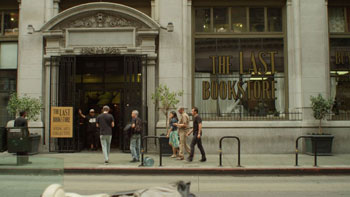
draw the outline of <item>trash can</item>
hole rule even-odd
[[[7,150],[7,132],[5,127],[0,127],[0,152],[3,152]]]
[[[8,152],[11,153],[20,153],[37,154],[38,152],[40,140],[41,136],[37,134],[32,134],[30,135],[27,128],[10,128],[9,130],[8,128],[7,138]]]
[[[169,144],[169,138],[165,138],[167,137],[163,134],[159,135],[161,136],[160,141],[160,147],[162,150],[162,155],[167,156],[169,156],[173,154],[172,149],[172,148]]]

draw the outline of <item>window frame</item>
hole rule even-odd
[[[4,22],[5,18],[5,13],[17,12],[19,15],[19,9],[0,9],[0,22],[1,20],[0,29],[0,41],[18,41],[18,35],[5,35],[5,26]],[[21,18],[18,18],[18,22],[20,19]],[[18,24],[18,28],[19,30],[19,26]]]
[[[194,28],[194,32],[196,36],[205,35],[233,35],[257,35],[265,35],[265,34],[277,36],[280,35],[282,37],[285,31],[284,24],[284,10],[282,6],[226,6],[228,7],[220,6],[195,6],[197,7],[193,7],[193,11],[195,14],[196,9],[210,9],[210,32],[197,32]],[[235,7],[246,8],[246,25],[247,31],[245,32],[234,32],[232,29],[232,8]],[[263,8],[264,10],[264,31],[262,32],[254,32],[250,31],[250,8]],[[214,8],[227,8],[228,23],[228,27],[229,27],[227,32],[214,32]],[[280,32],[276,32],[268,31],[268,8],[277,8],[281,9],[282,19],[281,17],[282,23],[282,31]],[[196,25],[196,21],[194,16],[194,19],[193,17],[194,25]]]
[[[332,70],[331,65],[332,54],[331,49],[331,39],[350,39],[350,22],[348,19],[348,15],[350,18],[350,14],[346,8],[350,9],[350,4],[332,4],[327,6],[327,13],[328,19],[327,17],[328,27],[328,33],[329,53],[329,57],[328,78],[328,82],[330,89],[329,88],[330,93],[332,92],[331,87],[332,89],[332,78],[337,78],[337,76],[335,76],[333,72],[337,72],[350,71],[350,67],[349,70]],[[330,8],[343,8],[344,12],[345,31],[343,32],[331,32],[330,25],[330,19],[329,12]],[[348,112],[345,112],[344,118],[342,114],[340,114],[339,117],[333,116],[328,117],[328,120],[332,121],[343,120],[348,121],[349,119],[346,114]]]
[[[192,77],[191,81],[192,85],[192,90],[191,103],[196,105],[195,98],[196,97],[195,92],[195,56],[195,40],[199,38],[259,38],[279,38],[283,39],[284,47],[284,75],[285,83],[284,81],[285,95],[285,104],[284,109],[286,113],[291,113],[289,110],[289,89],[288,78],[289,80],[288,71],[288,59],[287,26],[287,6],[285,3],[277,4],[259,4],[261,3],[253,4],[231,4],[225,5],[228,7],[229,31],[227,32],[214,32],[213,29],[213,7],[223,7],[223,5],[219,3],[218,5],[214,4],[200,4],[192,6],[192,67],[191,69],[192,73]],[[253,7],[264,8],[264,14],[265,32],[250,32],[249,17],[249,8]],[[247,32],[232,32],[232,7],[246,7]],[[196,24],[195,11],[199,8],[206,9],[210,8],[211,12],[211,28],[212,28],[210,32],[196,32]],[[282,30],[281,32],[268,32],[268,14],[267,12],[268,8],[278,8],[281,10]],[[289,118],[286,120],[294,120]]]

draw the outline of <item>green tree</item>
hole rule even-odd
[[[313,113],[314,118],[317,120],[319,120],[319,134],[322,134],[322,129],[321,124],[322,126],[322,120],[326,118],[326,115],[330,113],[333,103],[334,102],[330,99],[326,99],[320,94],[316,97],[312,96],[310,97]]]
[[[154,103],[154,104],[159,105],[159,109],[161,109],[166,119],[166,127],[168,131],[168,115],[169,111],[171,108],[175,108],[178,103],[180,102],[178,98],[178,96],[182,96],[183,95],[183,91],[170,91],[170,89],[165,85],[159,85],[158,89],[157,87],[155,93],[152,94],[152,99]]]
[[[19,114],[19,112],[24,111],[26,111],[28,120],[32,120],[36,121],[38,119],[38,115],[40,114],[41,109],[43,106],[41,99],[35,98],[30,97],[26,95],[20,97],[16,94],[18,93],[15,93],[11,94],[8,104],[7,109],[9,113],[10,114],[15,116]]]

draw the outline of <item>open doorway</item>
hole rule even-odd
[[[92,108],[95,112],[96,116],[101,113],[102,106],[108,105],[115,120],[115,129],[113,127],[112,148],[117,148],[127,152],[129,149],[129,135],[123,131],[124,126],[131,121],[131,110],[138,110],[140,114],[144,113],[145,106],[142,106],[142,74],[143,56],[122,56],[117,55],[113,56],[79,56],[59,57],[58,106],[73,106],[75,112],[74,117],[74,125],[73,138],[69,139],[58,139],[57,145],[55,149],[60,152],[71,152],[89,149],[91,148],[91,142],[87,130],[87,121],[79,115],[78,111],[81,110],[82,114],[87,115]]]

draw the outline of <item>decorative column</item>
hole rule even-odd
[[[300,28],[300,0],[287,0],[286,5],[287,3],[287,23],[286,21],[287,29],[288,63],[288,73],[289,107],[289,112],[302,112],[302,91],[301,86],[302,88],[301,79],[302,76],[301,71],[301,63]]]
[[[301,57],[302,89],[302,97],[304,112],[304,121],[311,120],[309,121],[314,121],[311,108],[310,96],[314,96],[320,94],[327,96],[328,94],[329,81],[327,76],[329,75],[329,59],[328,25],[327,12],[325,0],[300,0],[300,15],[296,13],[294,14],[300,16],[300,39]]]

